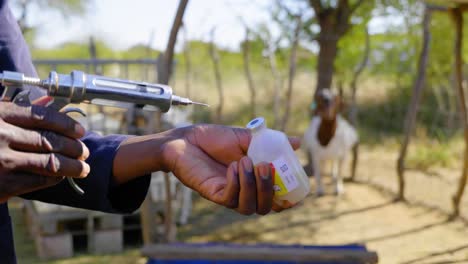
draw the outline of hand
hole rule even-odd
[[[245,156],[251,139],[250,131],[246,129],[212,125],[196,125],[186,128],[177,129],[172,133],[181,133],[165,144],[163,151],[165,169],[174,173],[184,184],[198,192],[204,197],[214,202],[236,210],[240,213],[248,215],[255,213],[263,215],[268,213],[272,210],[278,211],[293,206],[289,204],[278,205],[273,202],[273,178],[269,164],[265,163],[258,164],[254,167],[250,158]],[[290,139],[293,148],[297,149],[300,144],[299,139]]]
[[[8,198],[56,184],[62,180],[64,176],[80,178],[86,177],[91,168],[84,161],[89,155],[89,151],[86,147],[78,138],[84,136],[85,130],[81,125],[68,116],[44,107],[50,99],[45,97],[35,101],[36,105],[25,107],[6,102],[0,102],[0,202],[5,202]]]

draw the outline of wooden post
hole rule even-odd
[[[190,53],[190,42],[188,38],[188,31],[187,27],[184,23],[183,25],[183,29],[184,45],[184,51],[183,51],[185,63],[185,95],[187,98],[191,98],[191,89],[192,69]]]
[[[279,112],[280,106],[280,93],[282,86],[282,82],[281,75],[278,69],[276,61],[276,57],[277,43],[273,40],[268,28],[265,28],[265,36],[263,37],[263,41],[266,48],[270,69],[273,76],[274,81],[273,100],[273,106],[274,122],[271,128],[277,129],[279,128],[280,118]]]
[[[245,39],[243,45],[242,43],[242,48],[244,64],[244,71],[247,81],[250,94],[251,119],[252,119],[256,117],[256,92],[250,67],[250,42],[249,38],[250,32],[249,28],[245,25]]]
[[[183,16],[185,12],[188,2],[188,0],[180,0],[178,8],[174,19],[169,38],[165,51],[161,58],[162,58],[161,62],[158,69],[158,82],[162,84],[168,84],[172,73],[172,69],[174,52],[175,46],[177,39],[178,32],[183,22]],[[164,220],[165,228],[164,241],[169,242],[174,241],[176,233],[173,219],[172,200],[169,175],[166,172],[164,175],[165,183],[166,199]],[[157,122],[156,126],[158,131],[162,130],[161,125],[161,118],[160,113],[157,117]]]
[[[362,73],[368,63],[370,50],[370,38],[368,30],[366,25],[365,32],[366,35],[365,40],[365,45],[364,56],[361,62],[358,66],[354,74],[353,78],[351,82],[351,107],[349,117],[350,115],[350,122],[357,130],[357,117],[358,111],[356,99],[357,87],[357,81],[359,77]],[[359,151],[359,143],[358,141],[354,147],[353,146],[352,153],[352,158],[351,175],[350,180],[354,181],[355,179],[358,159]]]
[[[213,64],[213,68],[215,76],[216,85],[218,90],[218,94],[219,102],[216,110],[215,123],[219,123],[218,124],[222,123],[222,111],[224,103],[224,96],[221,77],[219,61],[219,55],[216,49],[216,46],[214,42],[215,29],[214,27],[211,31],[210,36],[211,34],[211,40],[209,46],[209,51]]]
[[[405,163],[405,159],[407,152],[407,150],[414,127],[421,97],[425,85],[426,75],[426,71],[428,58],[430,39],[431,37],[430,28],[431,11],[425,6],[423,22],[422,21],[423,29],[423,44],[419,60],[417,76],[413,87],[413,91],[410,103],[406,115],[404,127],[404,137],[397,162],[397,170],[399,186],[397,200],[404,200],[405,182],[404,177]]]
[[[462,8],[458,7],[451,10],[451,13],[456,29],[454,50],[455,64],[455,72],[456,86],[459,100],[460,110],[462,114],[464,126],[465,151],[464,158],[464,162],[462,171],[458,187],[456,194],[452,197],[453,205],[453,216],[458,216],[460,212],[459,206],[464,192],[467,181],[468,173],[468,118],[465,93],[463,87],[463,75],[462,71],[463,63],[462,49],[463,45],[463,14],[461,9]]]
[[[94,37],[91,36],[89,40],[89,50],[91,58],[93,61],[93,68],[94,74],[101,75],[103,74],[103,71],[101,65],[98,65],[96,61],[98,57],[97,53],[97,49]],[[107,121],[104,109],[104,107],[100,105],[97,107],[99,113],[103,114],[103,116],[102,133],[107,134],[106,121]],[[87,118],[91,119],[91,115]]]
[[[301,15],[296,15],[296,26],[294,31],[294,35],[292,37],[292,43],[291,52],[289,60],[288,88],[286,93],[285,104],[285,112],[282,121],[281,126],[281,130],[284,131],[286,130],[291,108],[291,104],[293,85],[294,80],[296,71],[297,53],[299,38],[300,31],[302,27],[302,22]]]

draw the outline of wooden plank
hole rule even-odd
[[[378,255],[374,252],[345,249],[314,249],[294,248],[248,247],[249,246],[230,247],[221,245],[217,246],[200,247],[177,245],[150,245],[145,247],[141,250],[144,256],[159,260],[172,260],[176,259],[183,260],[195,259],[212,260],[253,260],[276,261],[292,261],[299,262],[322,261],[346,261],[346,263],[378,263]]]
[[[75,64],[81,64],[85,65],[89,67],[88,65],[98,64],[102,65],[103,64],[137,64],[152,65],[157,64],[158,59],[93,59],[37,59],[32,62],[36,65],[52,65]]]

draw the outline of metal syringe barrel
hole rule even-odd
[[[166,112],[170,109],[172,101],[172,90],[169,86],[157,84],[153,84],[142,82],[138,82],[105,77],[97,75],[86,74],[80,71],[72,71],[70,75],[61,74],[51,71],[48,79],[43,81],[40,86],[48,90],[50,96],[66,98],[72,103],[90,102],[91,103],[96,100],[101,100],[130,103],[140,105],[148,105],[156,107],[162,112]]]

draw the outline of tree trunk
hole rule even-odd
[[[184,52],[185,66],[185,95],[187,98],[191,98],[191,87],[192,69],[190,53],[190,43],[187,35],[187,29],[185,25],[184,25],[183,29],[184,43]]]
[[[282,87],[282,83],[281,76],[278,70],[276,62],[275,48],[273,48],[271,43],[268,43],[267,42],[268,48],[268,58],[269,62],[270,70],[273,76],[274,81],[273,102],[273,106],[274,122],[272,127],[275,129],[279,129],[280,118],[279,114],[280,104],[280,92]],[[271,40],[268,40],[268,42],[271,42]]]
[[[218,124],[222,123],[222,111],[224,103],[224,97],[222,83],[219,62],[219,56],[216,50],[216,47],[214,41],[214,34],[215,30],[214,28],[211,32],[211,40],[209,46],[209,51],[213,64],[213,68],[215,76],[216,86],[218,90],[218,93],[219,103],[216,110],[215,121],[215,123],[219,123]]]
[[[297,51],[300,31],[302,26],[302,22],[301,17],[297,17],[297,23],[292,41],[291,54],[290,53],[289,65],[288,84],[288,88],[286,93],[285,104],[285,111],[282,122],[281,126],[281,130],[284,131],[286,130],[289,117],[291,108],[291,101],[293,88],[293,84],[296,71],[297,55]]]
[[[182,24],[184,13],[189,0],[180,0],[176,15],[172,26],[168,42],[164,53],[162,57],[163,58],[162,62],[162,66],[160,70],[160,74],[158,74],[158,82],[162,84],[168,84],[170,77],[172,73],[172,64],[175,46],[178,32]]]
[[[160,55],[157,68],[158,72],[158,82],[162,84],[168,84],[172,73],[172,64],[175,46],[178,32],[182,24],[183,16],[189,0],[180,0],[178,8],[173,23],[164,54]],[[153,234],[157,234],[157,227],[154,220],[156,216],[152,213],[151,198],[148,194],[145,200],[141,212],[141,218],[143,238],[145,245],[157,243],[157,237]],[[166,242],[170,242],[175,240],[175,225],[173,219],[172,201],[171,201],[172,197],[170,187],[169,176],[166,172],[164,176],[165,182],[165,186],[166,196],[164,218],[165,231],[163,240]],[[159,111],[155,119],[156,123],[154,127],[156,131],[161,131],[161,114]],[[148,123],[154,120],[154,115],[146,115]]]
[[[246,33],[244,42],[242,46],[244,65],[244,70],[248,85],[248,86],[250,93],[250,101],[251,115],[251,119],[255,118],[256,116],[256,91],[253,80],[250,67],[250,46],[249,35],[250,33],[248,28],[246,26]]]
[[[466,103],[466,98],[463,87],[463,77],[462,73],[463,61],[462,55],[463,37],[463,14],[459,6],[451,11],[452,15],[456,28],[454,51],[455,63],[455,70],[456,86],[458,94],[460,110],[462,114],[464,126],[465,149],[464,158],[464,163],[459,183],[458,189],[456,193],[453,197],[453,216],[458,216],[460,212],[459,206],[464,192],[467,181],[468,173],[468,117]]]
[[[431,12],[425,7],[423,22],[423,46],[420,54],[417,77],[414,84],[411,100],[406,115],[404,127],[404,138],[397,163],[397,170],[399,186],[397,199],[404,200],[405,182],[404,177],[405,163],[405,159],[411,135],[412,135],[421,97],[425,84],[426,76],[426,72],[430,42],[431,35],[429,25],[430,27]]]
[[[357,129],[358,122],[357,119],[358,111],[356,99],[357,87],[357,82],[359,77],[362,73],[368,63],[370,50],[370,38],[367,26],[365,30],[366,35],[365,42],[365,47],[363,60],[362,60],[360,65],[357,68],[354,74],[353,78],[351,82],[351,100],[350,119],[350,123]],[[354,147],[353,146],[352,153],[351,180],[353,181],[355,180],[359,150],[359,143],[358,141]]]
[[[337,53],[338,47],[338,43],[340,36],[338,32],[336,32],[335,19],[335,12],[330,12],[325,14],[320,17],[320,28],[321,30],[318,39],[318,43],[320,47],[318,56],[317,69],[317,82],[316,89],[314,95],[314,99],[317,92],[322,89],[327,88],[331,88],[334,71],[334,63]]]

